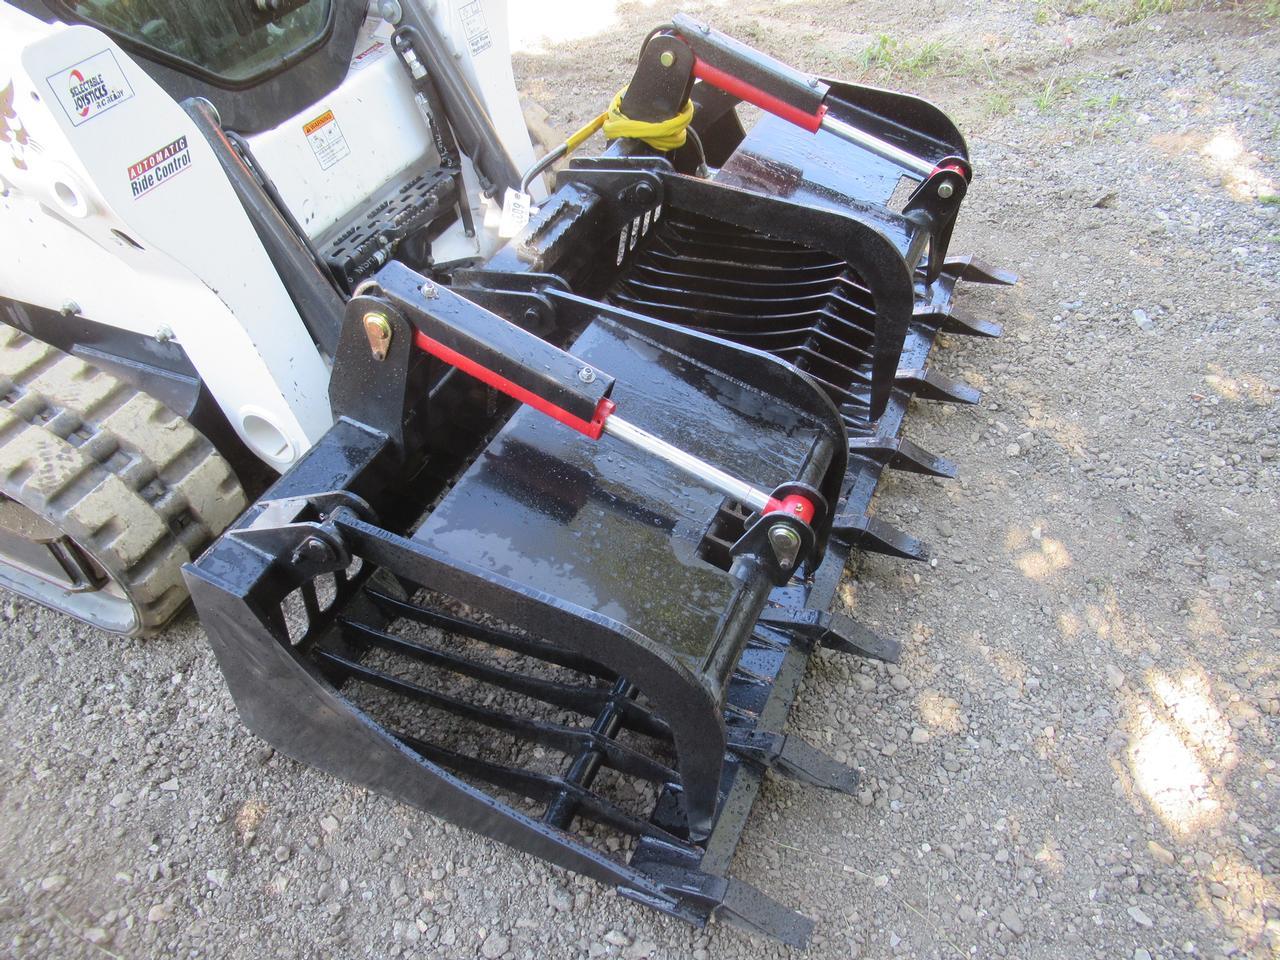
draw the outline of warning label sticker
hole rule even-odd
[[[350,149],[343,135],[332,110],[328,110],[303,125],[303,131],[307,140],[322,169],[326,170],[350,154]]]
[[[389,49],[389,45],[380,39],[372,39],[368,46],[358,51],[351,60],[349,69],[353,72],[364,68],[385,56]]]
[[[74,126],[83,124],[133,96],[133,92],[111,50],[104,50],[48,77],[47,81],[55,97],[60,103]]]
[[[141,197],[167,181],[190,166],[191,160],[187,138],[184,134],[130,166],[127,171],[133,198]]]
[[[391,37],[394,26],[375,14],[370,14],[362,25],[358,34],[349,68],[351,72],[359,71],[382,59],[391,51]]]
[[[472,57],[478,55],[492,46],[492,39],[480,0],[465,0],[458,6],[458,12]]]

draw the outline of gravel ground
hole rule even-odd
[[[966,290],[964,306],[1006,324],[1001,341],[951,340],[936,362],[986,391],[978,409],[917,404],[908,435],[960,464],[962,479],[945,484],[898,474],[881,490],[879,514],[935,544],[936,563],[908,565],[872,557],[851,570],[842,598],[851,614],[907,644],[902,664],[888,669],[824,655],[813,663],[791,729],[864,769],[863,792],[845,799],[779,782],[766,783],[736,864],[736,874],[818,919],[810,957],[1280,957],[1277,734],[1280,621],[1277,480],[1280,308],[1280,33],[1275,2],[1204,9],[1110,0],[897,5],[742,1],[706,9],[718,25],[806,67],[928,93],[968,131],[978,173],[954,247],[1022,273],[1012,291]],[[789,951],[720,924],[700,931],[645,911],[606,890],[280,758],[241,729],[198,626],[190,616],[151,642],[112,640],[22,601],[0,601],[5,649],[0,726],[0,941],[13,957],[766,957]],[[640,37],[665,11],[631,4],[599,32],[518,57],[520,84],[568,131],[626,80]]]

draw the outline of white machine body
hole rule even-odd
[[[106,34],[87,25],[47,24],[0,2],[0,296],[179,344],[238,435],[255,454],[277,471],[288,469],[333,422],[327,399],[329,362],[313,341],[209,145],[180,105]],[[291,213],[312,239],[352,212],[395,175],[435,154],[429,129],[390,42],[391,27],[373,10],[363,26],[346,78],[338,88],[276,127],[248,138],[257,161],[273,181]],[[507,151],[521,170],[534,159],[511,72],[505,0],[439,0],[431,13],[454,47],[461,69],[483,100]],[[458,223],[432,245],[438,260],[490,255],[501,243],[489,202],[477,194],[474,176],[466,170],[477,229],[469,238]],[[476,15],[485,23],[484,43],[475,43]]]

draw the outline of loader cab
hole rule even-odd
[[[0,353],[33,374],[0,399],[0,423],[18,397],[32,410],[61,411],[84,424],[70,441],[30,422],[22,435],[52,462],[75,463],[80,435],[102,435],[96,447],[130,451],[86,472],[100,482],[81,497],[65,494],[53,510],[42,492],[0,484],[0,585],[115,633],[144,633],[159,628],[184,602],[179,573],[260,492],[330,429],[329,374],[347,299],[357,283],[392,256],[417,267],[474,262],[497,246],[497,230],[483,227],[484,209],[469,150],[441,151],[439,133],[447,114],[427,105],[422,77],[413,77],[391,41],[398,24],[437,36],[435,50],[417,55],[450,76],[454,91],[486,125],[484,149],[510,166],[532,164],[532,150],[511,75],[502,0],[480,0],[490,17],[484,44],[471,45],[455,6],[406,3],[389,22],[367,0],[0,0]],[[125,438],[74,405],[88,364],[99,390],[176,426]],[[78,519],[91,508],[131,532],[108,542]],[[141,500],[113,471],[149,477],[153,466],[159,478]],[[182,475],[167,453],[179,428],[190,449],[177,460],[199,476]],[[34,381],[45,367],[61,372],[57,385]],[[156,539],[140,555],[133,545],[141,530]],[[196,513],[174,517],[163,512],[183,501]],[[6,455],[22,445],[0,443],[0,477]]]
[[[124,49],[178,102],[196,95],[214,103],[227,127],[249,135],[273,127],[339,86],[347,73],[368,5],[360,0],[233,0],[217,3],[183,2],[176,0],[19,0],[13,5],[47,22],[82,23],[105,32]]]

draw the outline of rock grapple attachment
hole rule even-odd
[[[939,111],[912,97],[817,81],[823,117],[886,139],[917,162],[843,134],[768,117],[745,135],[732,105],[788,75],[761,57],[748,85],[722,91],[733,60],[717,35],[680,22],[649,40],[635,84],[663,93],[644,65],[674,43],[691,52],[676,98],[693,95],[696,142],[666,154],[620,140],[601,157],[575,161],[523,232],[484,266],[427,278],[394,261],[354,290],[336,353],[331,394],[336,426],[186,573],[193,597],[246,725],[286,754],[616,887],[624,895],[697,924],[717,915],[794,944],[805,941],[811,921],[726,873],[765,771],[849,794],[858,774],[783,730],[808,659],[817,647],[894,661],[899,645],[828,609],[854,548],[919,559],[923,545],[867,514],[885,467],[950,477],[954,466],[912,444],[900,431],[910,397],[974,403],[977,393],[934,372],[927,361],[939,330],[994,336],[998,327],[957,313],[951,301],[959,279],[1005,282],[1011,278],[944,254],[955,206],[921,202],[922,189],[962,196],[970,172],[963,140]]]

